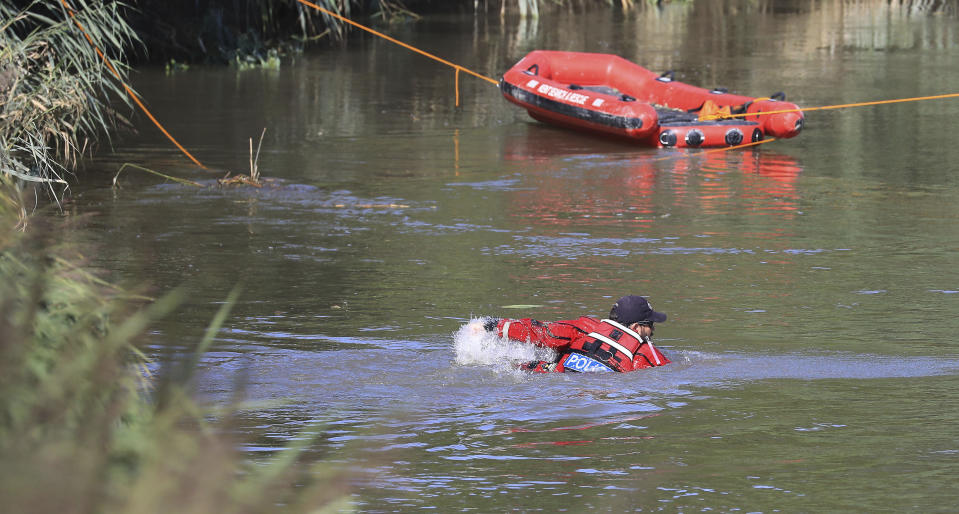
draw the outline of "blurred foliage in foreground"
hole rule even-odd
[[[305,434],[298,446],[280,450],[271,462],[253,463],[241,453],[229,422],[235,408],[216,415],[199,407],[189,394],[194,358],[185,370],[157,370],[153,377],[148,370],[154,368],[136,346],[151,321],[176,307],[172,297],[149,303],[109,285],[74,263],[79,259],[57,244],[60,229],[38,217],[31,218],[26,232],[15,228],[24,226],[16,191],[0,176],[0,493],[4,512],[189,513],[259,512],[281,510],[293,512],[349,511],[352,507],[343,473],[329,464],[304,462],[304,450],[315,438]],[[207,345],[229,310],[229,301],[197,348]]]

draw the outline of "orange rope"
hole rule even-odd
[[[343,22],[375,35],[407,49],[454,68],[458,71],[463,71],[498,86],[498,81],[494,79],[473,71],[402,42],[375,30],[362,25],[318,5],[305,0],[296,0],[300,3],[315,9],[335,18]]]
[[[770,138],[757,141],[750,142],[732,146],[709,150],[702,152],[702,154],[707,154],[724,152],[729,150],[747,148],[747,147],[756,146],[778,140],[775,138]]]
[[[76,19],[75,12],[69,4],[64,0],[60,1],[66,9],[71,19],[81,32],[122,86],[124,90],[128,95],[160,130],[178,149],[198,166],[203,169],[208,169],[183,147],[163,126],[152,114],[132,90],[123,81],[121,76],[111,62],[97,46],[79,21]]]
[[[708,119],[731,118],[784,113],[830,110],[845,108],[880,105],[909,102],[954,98],[959,97],[959,93],[937,95],[875,101],[863,102],[804,108],[778,110],[724,115],[720,115],[705,117]]]
[[[455,71],[455,107],[459,107],[460,103],[459,84],[459,70],[458,67]]]

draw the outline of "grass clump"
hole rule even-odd
[[[297,446],[278,451],[274,461],[255,464],[237,449],[240,443],[230,423],[236,409],[215,412],[202,407],[191,398],[190,380],[197,358],[187,359],[183,366],[155,366],[138,348],[151,321],[176,308],[176,298],[150,301],[115,288],[86,271],[69,249],[58,245],[58,229],[41,219],[31,219],[25,232],[21,228],[18,192],[0,179],[0,494],[5,512],[190,513],[287,511],[349,510],[351,506],[345,476],[329,464],[306,462],[302,451],[316,439],[308,433]],[[197,345],[198,353],[208,346],[226,318],[235,294],[212,322],[205,338]]]
[[[125,99],[125,94],[94,48],[77,28],[62,3],[57,0],[35,0],[31,2],[0,2],[0,173],[27,181],[45,184],[53,193],[55,187],[65,185],[64,174],[72,170],[85,150],[89,149],[97,136],[116,126],[119,117],[106,100],[111,93]],[[124,49],[137,41],[137,37],[122,15],[126,8],[123,3],[101,0],[71,0],[77,21],[82,24],[94,42],[113,62],[122,79],[128,72],[121,59]]]

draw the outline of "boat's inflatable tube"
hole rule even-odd
[[[633,139],[652,146],[703,147],[730,146],[761,140],[766,137],[787,138],[796,136],[803,128],[804,116],[795,104],[784,101],[784,95],[760,99],[727,93],[723,90],[708,90],[673,80],[670,73],[659,75],[615,55],[538,50],[531,52],[505,73],[500,82],[500,88],[506,99],[524,108],[536,120],[565,127]],[[714,119],[700,115],[705,111],[741,115]]]

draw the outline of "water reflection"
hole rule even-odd
[[[867,2],[847,0],[823,3],[819,9],[811,9],[804,27],[808,34],[816,34],[816,37],[806,39],[805,50],[824,50],[831,53],[846,51],[876,50],[887,51],[912,50],[939,50],[959,47],[959,30],[955,22],[957,8],[954,2],[915,0],[891,2],[879,1]]]
[[[610,145],[615,152],[596,153],[597,147],[578,149],[575,145],[565,146],[553,131],[541,131],[530,127],[527,137],[512,138],[506,143],[505,158],[514,162],[526,162],[536,167],[526,166],[527,174],[533,169],[533,175],[510,190],[511,214],[540,226],[567,228],[587,223],[593,227],[607,225],[620,226],[633,232],[648,232],[658,219],[679,211],[696,210],[707,216],[770,216],[790,221],[799,214],[798,180],[803,169],[798,159],[771,151],[748,150],[719,152],[697,151],[676,151],[664,157],[628,147],[604,143],[596,146]],[[634,157],[624,151],[639,154]]]

